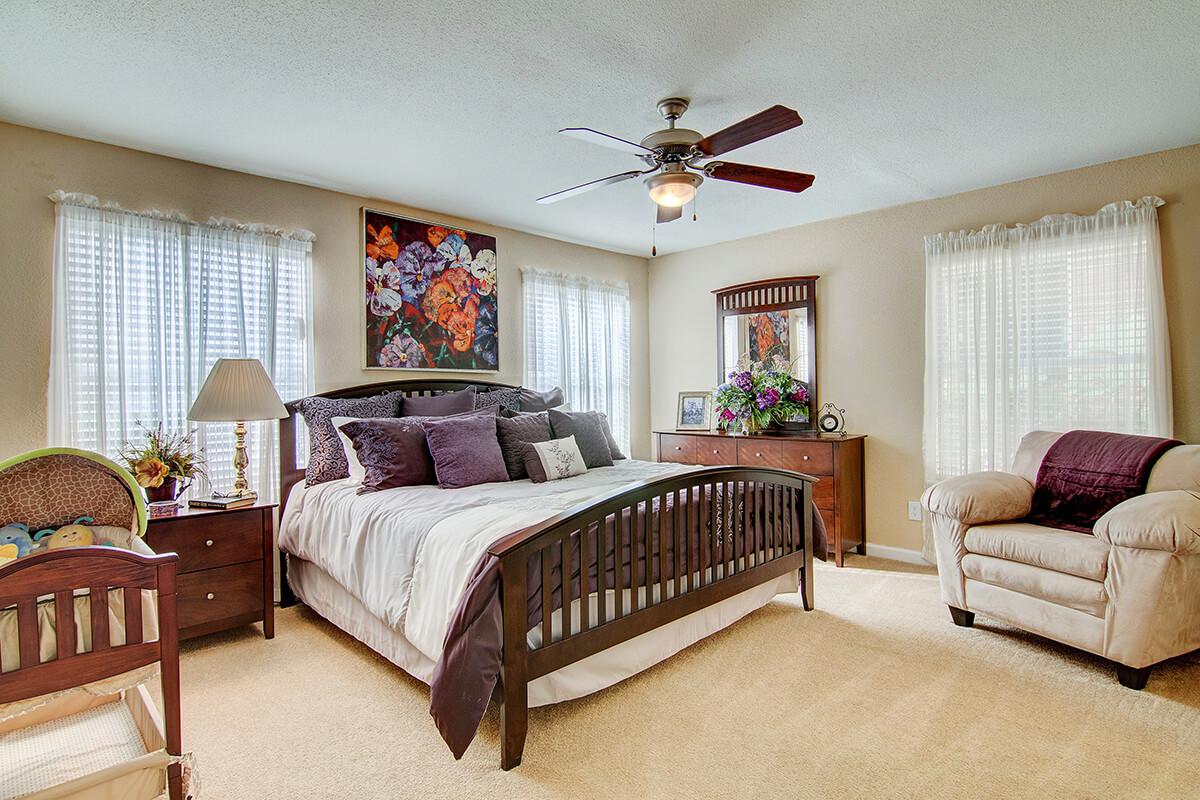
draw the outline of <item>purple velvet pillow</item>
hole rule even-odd
[[[459,488],[492,482],[508,481],[509,477],[497,436],[496,408],[492,406],[491,413],[482,412],[454,417],[428,419],[423,423],[429,450],[432,456],[439,485],[445,488]]]
[[[462,390],[428,397],[404,397],[400,403],[400,416],[417,416],[442,417],[469,412],[475,409],[475,399],[476,391],[474,386],[470,386]]]
[[[425,419],[403,418],[357,420],[343,424],[339,429],[352,440],[358,460],[365,470],[362,484],[358,490],[359,494],[397,487],[432,484],[436,481],[434,464],[426,443],[426,436],[422,423]]]

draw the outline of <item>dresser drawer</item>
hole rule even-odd
[[[175,552],[180,557],[179,572],[185,573],[262,559],[262,513],[259,509],[241,513],[231,513],[209,516],[190,516],[167,520],[157,520],[146,536],[148,544],[157,553]]]
[[[223,628],[264,618],[264,572],[261,560],[194,572],[179,576],[177,584],[178,615],[180,632],[183,637],[206,632]]]
[[[695,447],[694,458],[694,463],[709,466],[737,465],[737,441],[730,439],[713,436],[701,436],[692,438]]]
[[[696,463],[695,454],[697,438],[703,438],[684,435],[659,434],[659,461],[692,464]]]
[[[812,485],[812,499],[814,504],[820,509],[832,510],[834,506],[835,497],[833,477],[828,476],[826,477],[820,477],[817,482]]]
[[[750,466],[779,468],[784,466],[782,460],[781,442],[764,437],[747,437],[737,441],[737,464],[744,466]]]
[[[806,442],[788,441],[781,442],[782,462],[786,468],[814,475],[833,475],[833,445],[827,442]]]

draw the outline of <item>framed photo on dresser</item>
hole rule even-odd
[[[679,392],[677,412],[676,430],[689,430],[708,431],[711,427],[711,393],[706,391]]]
[[[363,268],[363,297],[364,369],[495,371],[499,369],[497,238],[451,226],[411,219],[364,207],[361,216],[361,261]]]

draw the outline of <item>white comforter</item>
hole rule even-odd
[[[440,658],[446,630],[475,566],[489,545],[503,536],[556,515],[573,506],[631,484],[695,469],[675,464],[623,460],[576,477],[539,484],[526,480],[487,484],[461,489],[444,489],[434,486],[407,487],[357,495],[357,485],[345,479],[312,487],[296,486],[289,498],[279,537],[281,549],[321,567],[366,607],[434,661]]]

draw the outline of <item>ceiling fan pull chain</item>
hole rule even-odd
[[[696,222],[698,218],[697,216],[696,207],[698,200],[698,194],[693,197],[692,206],[693,204],[693,214],[692,221]]]
[[[657,223],[652,225],[652,248],[651,253],[652,257],[656,257],[657,253],[656,244],[656,237]]]

